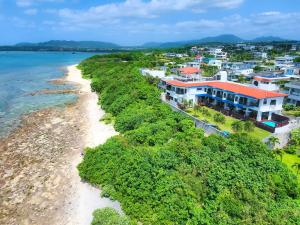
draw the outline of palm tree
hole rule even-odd
[[[283,152],[282,149],[278,148],[274,149],[272,152],[275,156],[279,156],[282,163],[283,156]]]
[[[294,163],[292,166],[292,168],[295,168],[297,172],[298,175],[300,171],[300,163]]]
[[[281,143],[280,142],[278,138],[274,136],[271,136],[268,140],[267,142],[269,146],[273,149],[276,145],[277,144]]]

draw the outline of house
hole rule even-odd
[[[290,79],[291,78],[281,73],[272,72],[270,73],[260,73],[254,74],[252,82],[253,86],[264,90],[273,91],[278,91],[280,90],[280,86],[281,84],[289,81]]]
[[[240,75],[244,75],[247,76],[252,73],[253,73],[253,70],[250,65],[240,62],[227,62],[222,64],[222,68],[227,71],[229,76],[229,80],[236,81]]]
[[[288,96],[287,99],[287,103],[288,103],[292,104],[296,106],[300,106],[300,82],[292,81],[294,82],[286,83],[285,86],[287,88],[287,92]]]
[[[265,52],[260,52],[257,51],[253,52],[254,57],[256,58],[263,59],[267,59],[268,58],[268,54]]]
[[[226,59],[227,57],[227,52],[223,52],[222,49],[223,48],[210,48],[208,51],[209,54],[214,56],[215,58],[220,59]]]
[[[242,48],[247,51],[251,51],[255,50],[256,46],[254,45],[247,45]]]
[[[202,61],[204,57],[200,55],[196,55],[194,61],[200,63],[202,63]]]
[[[241,116],[241,118],[250,118],[256,121],[270,121],[276,114],[278,117],[281,112],[283,101],[287,94],[269,91],[264,90],[232,82],[213,81],[199,82],[183,82],[176,80],[163,80],[165,87],[165,97],[172,105],[180,105],[187,101],[194,105],[200,104],[198,105],[216,106],[221,110],[225,110],[229,112],[233,112]]]
[[[183,67],[185,68],[181,68],[177,69],[177,75],[178,75],[180,80],[187,81],[191,81],[200,80],[201,76],[201,70],[199,68],[193,67]]]
[[[200,68],[200,63],[198,62],[189,62],[185,63],[187,68],[188,67]]]
[[[290,65],[294,64],[293,63],[294,57],[287,55],[283,56],[285,57],[276,57],[275,60],[275,66],[278,67]]]
[[[217,69],[221,69],[222,65],[222,61],[215,58],[212,58],[206,57],[201,61],[204,63],[210,66],[215,66],[219,68]]]

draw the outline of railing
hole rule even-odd
[[[255,124],[256,126],[260,128],[270,132],[273,133],[274,133],[276,128],[274,127],[269,126],[261,122],[256,121]]]
[[[277,123],[277,126],[275,127],[281,127],[285,126],[289,124],[289,118],[278,114],[273,113],[271,119]]]

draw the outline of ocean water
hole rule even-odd
[[[76,88],[69,85],[55,85],[48,81],[62,77],[64,75],[66,66],[78,63],[84,59],[94,55],[93,53],[79,53],[73,54],[69,52],[0,52],[0,138],[6,135],[19,125],[22,115],[26,114],[45,108],[56,106],[63,106],[69,103],[75,102],[77,98],[76,94],[46,94],[30,95],[40,90],[50,89],[48,90]]]

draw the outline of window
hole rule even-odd
[[[276,105],[276,100],[271,100],[270,105]]]
[[[205,88],[204,91],[207,92],[207,88]]]
[[[235,101],[238,101],[238,96],[235,96]]]
[[[197,88],[197,91],[202,91],[202,88]]]
[[[263,104],[266,105],[267,103],[267,99],[264,99]]]

